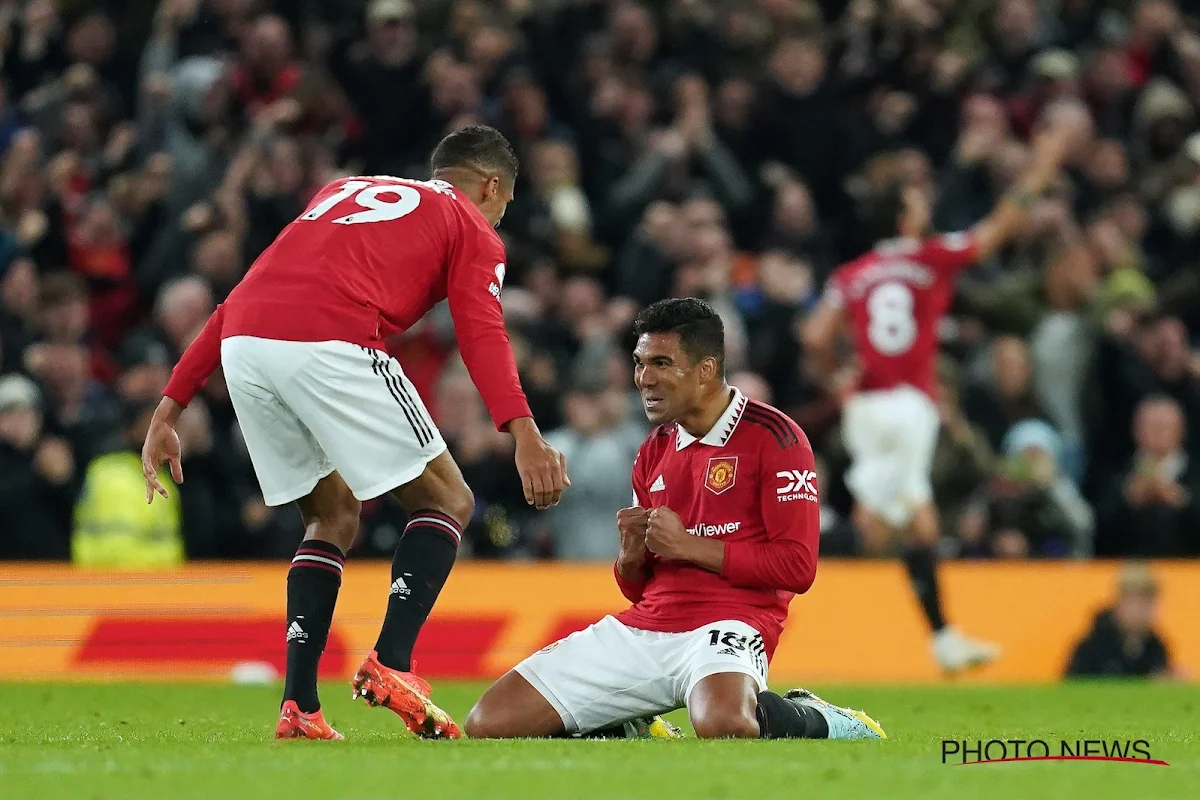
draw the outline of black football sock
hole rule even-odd
[[[824,739],[829,737],[828,723],[823,715],[815,708],[792,701],[770,691],[764,691],[757,695],[757,716],[760,728],[760,738],[769,739],[796,738]]]
[[[377,658],[382,665],[402,671],[410,671],[413,648],[420,630],[428,616],[453,566],[462,533],[461,528],[450,516],[438,511],[423,509],[412,513],[396,549],[391,570],[392,582],[386,615],[376,646]]]
[[[318,663],[327,642],[343,572],[345,558],[338,546],[316,539],[301,542],[293,559],[287,580],[286,674],[283,700],[295,700],[301,712],[315,712],[320,706],[317,691]]]
[[[923,546],[913,546],[904,552],[903,559],[912,587],[933,632],[937,633],[944,628],[946,624],[943,615],[940,600],[936,561],[936,557],[932,548]]]

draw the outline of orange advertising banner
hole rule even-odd
[[[0,565],[0,680],[227,679],[238,664],[268,665],[283,671],[286,564],[197,564],[172,572],[115,573],[83,571],[64,565]],[[433,679],[496,677],[531,652],[624,606],[608,565],[498,565],[465,562],[456,567],[417,645],[419,671]],[[771,666],[771,677],[781,681],[914,683],[939,679],[929,654],[928,634],[900,566],[893,562],[823,562],[814,589],[793,601],[788,625]],[[1094,614],[1112,600],[1119,567],[1112,563],[954,563],[943,566],[943,600],[951,620],[972,634],[999,642],[1004,651],[1000,661],[968,678],[979,682],[1037,682],[1058,679],[1074,642],[1087,630]],[[373,645],[386,604],[390,581],[389,564],[349,563],[321,673],[344,679]],[[1200,563],[1168,562],[1153,565],[1162,588],[1158,623],[1177,663],[1191,674],[1200,674]]]

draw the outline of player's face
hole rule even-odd
[[[640,337],[633,353],[635,368],[635,383],[640,393],[644,410],[649,421],[655,425],[676,420],[694,406],[700,393],[699,365],[693,365],[683,349],[677,333],[647,333]]]

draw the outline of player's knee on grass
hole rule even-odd
[[[760,732],[757,716],[757,683],[752,676],[736,672],[725,672],[711,675],[701,680],[693,689],[688,699],[688,710],[694,730],[699,738],[758,738]]]
[[[723,738],[758,738],[760,734],[759,724],[755,713],[746,714],[744,710],[730,711],[724,713],[714,710],[692,715],[692,724],[698,738],[710,739]]]
[[[475,704],[464,721],[463,730],[469,738],[542,738],[564,734],[565,730],[561,717],[553,707],[525,678],[515,671],[510,671],[493,684]]]
[[[502,738],[493,735],[492,721],[488,715],[486,706],[482,699],[472,707],[464,721],[463,730],[466,735],[471,738]]]

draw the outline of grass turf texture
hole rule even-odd
[[[1154,798],[1200,798],[1200,694],[1195,687],[1133,684],[1035,687],[832,688],[825,695],[833,701],[862,707],[882,721],[891,738],[888,742],[765,741],[505,741],[420,742],[408,736],[391,713],[349,701],[350,687],[326,682],[322,693],[327,718],[348,737],[346,742],[277,742],[271,739],[278,700],[277,688],[204,685],[0,684],[0,798],[152,798],[156,800],[270,798],[547,798],[581,800],[617,798],[811,798],[837,800],[900,798],[1023,798]],[[941,739],[1045,739],[1057,750],[1057,739],[1147,739],[1153,756],[1172,766],[1055,762],[958,767],[941,764]],[[441,683],[434,698],[461,721],[482,685]],[[671,717],[686,725],[686,714]]]

